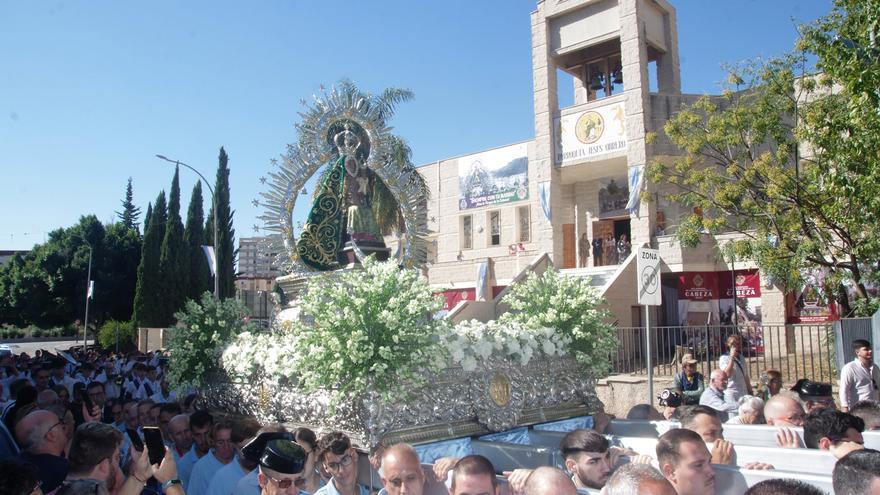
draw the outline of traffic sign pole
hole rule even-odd
[[[661,258],[658,250],[640,247],[638,251],[637,262],[637,290],[638,302],[645,307],[645,346],[648,387],[648,404],[654,403],[652,351],[650,329],[650,317],[649,306],[659,306],[662,302],[660,287],[660,278],[659,274]]]

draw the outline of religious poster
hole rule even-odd
[[[458,158],[459,190],[459,209],[463,210],[528,199],[528,168],[527,143],[518,144]]]
[[[837,319],[836,307],[833,302],[828,296],[828,290],[826,286],[826,271],[818,269],[805,272],[801,275],[804,281],[800,289],[787,296],[787,323],[821,323]]]
[[[624,103],[621,101],[566,115],[555,120],[556,138],[556,165],[566,165],[582,161],[601,157],[605,155],[626,150],[627,144],[625,121]]]
[[[763,353],[763,331],[761,325],[761,298],[760,275],[756,269],[745,270],[710,272],[685,272],[678,274],[678,311],[682,326],[736,326],[746,342],[746,349],[750,352]],[[719,330],[708,334],[709,342],[702,343],[713,349],[722,349],[724,337]]]
[[[629,189],[626,177],[621,176],[615,178],[605,179],[600,182],[601,186],[598,193],[599,215],[623,215],[627,214],[626,208],[629,201]]]
[[[477,298],[477,290],[472,288],[470,289],[449,289],[442,292],[441,294],[444,300],[443,305],[443,311],[450,311],[457,306],[460,301],[475,301]]]

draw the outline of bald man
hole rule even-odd
[[[19,459],[37,466],[44,493],[49,493],[59,487],[68,474],[69,462],[62,455],[68,443],[67,431],[63,420],[53,413],[45,410],[35,410],[24,417],[15,427],[15,435],[23,451],[18,455]]]
[[[394,495],[422,495],[425,488],[425,476],[418,455],[410,445],[402,443],[394,445],[386,450],[382,457],[381,468],[381,478],[384,488],[381,494]]]
[[[769,399],[766,403],[764,409],[765,420],[768,425],[792,427],[793,426],[802,426],[804,421],[805,415],[804,409],[798,401],[792,397],[781,394],[777,394]]]
[[[526,482],[522,495],[577,495],[577,491],[571,479],[558,469],[551,467],[544,466],[538,468],[533,471]]]

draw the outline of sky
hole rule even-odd
[[[345,77],[364,90],[377,92],[387,87],[409,88],[416,98],[400,106],[392,122],[394,132],[409,141],[417,165],[530,139],[534,136],[531,59],[530,14],[536,7],[536,0],[450,0],[438,2],[391,0],[316,2],[287,0],[232,1],[222,0],[168,1],[0,1],[0,250],[29,248],[44,241],[49,230],[74,225],[82,215],[95,214],[102,222],[114,221],[129,177],[133,182],[135,203],[144,210],[162,189],[169,190],[174,167],[154,157],[157,153],[193,166],[213,182],[221,145],[229,155],[231,197],[237,238],[263,234],[254,228],[263,209],[252,203],[266,187],[258,180],[296,138],[294,127],[304,100]],[[675,0],[683,93],[717,93],[725,76],[723,65],[790,51],[797,37],[796,25],[828,13],[831,0]],[[181,179],[183,216],[197,175],[182,168]],[[570,82],[561,81],[560,105],[571,105]]]

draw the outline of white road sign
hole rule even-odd
[[[640,305],[658,306],[662,303],[661,299],[660,280],[660,264],[661,260],[659,250],[640,247],[637,253],[637,279],[638,301]]]

